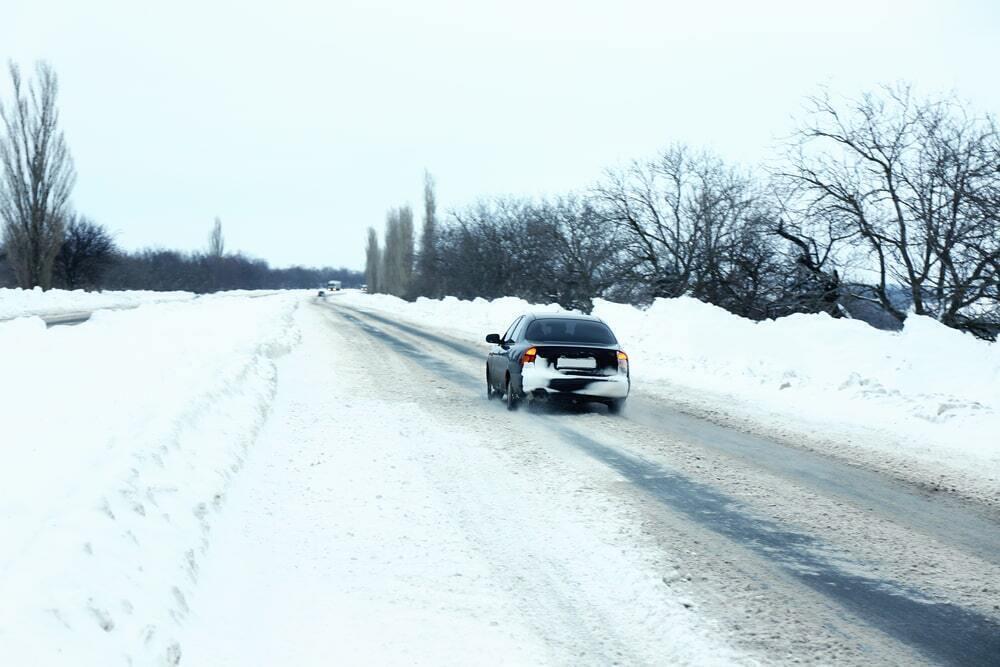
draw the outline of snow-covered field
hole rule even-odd
[[[186,292],[131,291],[114,291],[92,292],[81,290],[53,290],[43,291],[39,288],[32,290],[0,288],[0,320],[29,316],[49,316],[69,313],[86,312],[102,309],[113,309],[130,308],[145,304],[190,300],[196,297],[194,293]]]
[[[926,317],[910,317],[901,333],[878,331],[859,321],[836,320],[825,315],[803,315],[755,323],[690,298],[658,300],[647,310],[598,300],[593,313],[609,322],[630,355],[634,386],[641,392],[668,398],[748,429],[802,441],[849,458],[869,459],[906,477],[910,463],[920,467],[919,480],[926,483],[935,471],[954,472],[976,487],[970,493],[996,495],[1000,477],[1000,347],[947,328]],[[503,332],[516,316],[527,311],[559,310],[558,306],[539,306],[515,298],[463,301],[452,298],[406,302],[390,296],[346,292],[342,302],[385,312],[482,342],[485,333]]]

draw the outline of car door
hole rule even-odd
[[[524,315],[515,319],[508,329],[501,337],[501,344],[492,346],[487,362],[488,371],[490,374],[490,380],[495,388],[501,389],[504,385],[504,375],[508,367],[508,361],[507,356],[509,348],[509,342],[518,324],[524,319]]]
[[[509,370],[512,378],[517,378],[515,386],[520,387],[521,359],[525,346],[524,344],[524,336],[527,326],[532,318],[525,316],[516,321],[505,339],[506,347],[503,352],[506,358],[505,370]]]

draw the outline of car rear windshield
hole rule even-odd
[[[537,319],[531,323],[526,332],[526,338],[531,341],[544,342],[575,343],[607,345],[616,344],[616,339],[609,328],[604,323],[587,320],[567,319]]]

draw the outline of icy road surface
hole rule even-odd
[[[235,298],[104,314],[76,327],[45,329],[41,322],[0,325],[0,341],[30,341],[21,356],[0,365],[25,391],[4,395],[5,423],[22,447],[5,450],[0,508],[6,531],[0,546],[0,664],[77,665],[575,664],[996,664],[1000,651],[1000,526],[994,509],[931,494],[844,462],[705,422],[637,389],[623,418],[603,410],[509,412],[484,398],[482,346],[332,298],[324,300],[290,294],[258,299]],[[61,419],[44,420],[37,400],[39,359],[78,371],[63,381]],[[99,376],[102,392],[88,391]]]

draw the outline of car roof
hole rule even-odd
[[[603,320],[597,317],[580,313],[564,312],[529,312],[524,315],[529,319],[554,319],[581,320],[599,322],[603,323]]]

